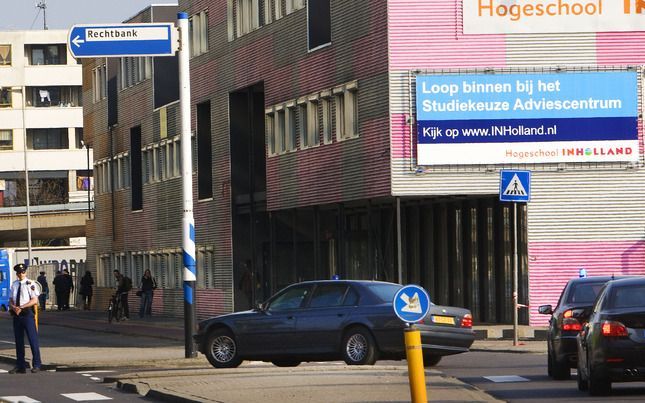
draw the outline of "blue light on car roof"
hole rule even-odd
[[[334,274],[332,277],[332,280],[340,280],[340,276],[338,274]]]
[[[587,277],[587,272],[585,268],[581,268],[579,271],[579,277],[582,278]]]

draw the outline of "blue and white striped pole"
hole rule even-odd
[[[195,311],[196,270],[195,239],[195,227],[193,213],[192,162],[191,149],[191,112],[189,58],[189,37],[188,14],[181,11],[178,15],[178,24],[180,36],[179,69],[181,132],[180,136],[181,144],[182,178],[183,209],[182,226],[183,272],[185,332],[185,358],[194,358],[197,354],[192,336],[196,330]]]

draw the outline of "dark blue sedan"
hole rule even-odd
[[[405,324],[395,315],[392,305],[393,297],[402,286],[398,284],[372,281],[329,280],[298,283],[287,287],[253,310],[218,316],[202,321],[194,338],[200,350],[215,368],[230,368],[239,366],[243,360],[259,360],[272,362],[278,366],[295,366],[304,361],[344,360],[348,365],[373,365],[377,359],[405,359],[404,332]],[[431,305],[429,314],[417,326],[421,332],[425,366],[437,365],[443,355],[451,355],[468,351],[474,340],[470,310],[455,307]]]

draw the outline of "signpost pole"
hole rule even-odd
[[[404,332],[406,352],[406,357],[408,364],[408,369],[411,397],[411,403],[423,403],[427,402],[427,392],[421,340],[420,331],[412,325],[405,328]]]
[[[514,220],[513,230],[514,236],[514,243],[513,276],[513,308],[514,334],[514,338],[513,345],[516,346],[518,345],[518,239],[517,216],[517,202],[513,202],[514,210],[513,214]]]
[[[195,314],[196,310],[195,303],[196,276],[195,239],[195,227],[193,213],[192,165],[191,148],[191,120],[189,58],[188,14],[181,11],[178,15],[178,23],[180,34],[179,67],[181,130],[180,138],[181,146],[182,176],[183,210],[182,227],[183,271],[185,334],[185,358],[194,358],[197,354],[192,337],[195,330]]]

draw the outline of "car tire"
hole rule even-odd
[[[441,361],[442,357],[442,356],[434,354],[424,354],[423,357],[423,361],[424,367],[433,367],[437,365]]]
[[[549,377],[553,378],[553,367],[552,360],[553,362],[552,354],[550,349],[548,349],[547,356],[547,373]]]
[[[237,367],[241,364],[242,360],[239,355],[238,348],[234,335],[227,329],[216,329],[209,333],[204,351],[207,359],[212,366],[216,368],[233,368]]]
[[[295,360],[283,359],[285,360],[274,360],[273,359],[272,364],[278,367],[295,367],[299,365],[300,365],[301,361]]]
[[[587,391],[589,387],[588,382],[586,378],[584,378],[582,369],[579,364],[577,370],[577,386],[579,391]]]
[[[347,365],[374,365],[377,359],[377,348],[373,337],[369,331],[362,327],[352,327],[346,331],[343,339],[341,352],[343,359]]]
[[[589,373],[588,384],[588,388],[590,395],[595,396],[605,396],[610,394],[611,390],[611,383],[609,380],[600,378],[595,372],[592,368]]]
[[[566,361],[564,362],[560,361],[553,357],[551,361],[552,363],[552,375],[554,379],[559,380],[567,380],[571,378],[571,369]]]

